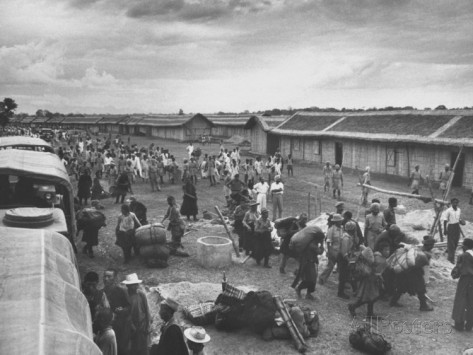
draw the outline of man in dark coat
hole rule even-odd
[[[131,331],[129,322],[130,306],[127,295],[127,290],[117,284],[117,271],[113,269],[108,269],[104,271],[103,279],[104,285],[104,291],[109,301],[110,307],[114,314],[112,326],[116,336],[117,346],[117,355],[128,355],[129,350],[130,332]]]
[[[174,318],[174,314],[178,307],[177,303],[168,299],[160,302],[160,307],[159,314],[164,323],[161,329],[161,334],[158,345],[154,345],[151,349],[150,355],[188,355],[189,353],[184,338],[183,333],[179,325],[176,324]]]
[[[148,224],[147,219],[147,209],[145,205],[137,200],[136,197],[132,196],[128,199],[130,200],[130,205],[129,203],[130,208],[130,212],[133,212],[136,216],[137,218],[140,222],[142,226]]]

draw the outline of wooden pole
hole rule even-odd
[[[438,211],[434,220],[434,223],[431,229],[430,233],[432,237],[435,232],[436,227],[440,220],[441,214],[443,210],[443,206],[449,202],[446,201],[450,192],[451,186],[455,173],[454,173],[462,152],[463,150],[463,146],[461,146],[458,154],[454,164],[453,169],[448,182],[447,183],[447,188],[443,196],[443,199],[445,203],[440,206],[439,205]],[[441,236],[441,240],[443,241],[443,236]]]
[[[236,255],[238,257],[240,257],[239,249],[228,228],[227,224],[226,224],[222,214],[218,207],[219,206],[215,206],[215,209],[221,220],[223,224],[229,238],[232,242],[233,247]]]
[[[418,195],[417,194],[413,194],[395,191],[391,191],[375,187],[371,185],[363,184],[360,186],[376,191],[387,194],[395,195],[404,197],[411,198],[419,199],[426,203],[432,201],[432,198]],[[435,199],[435,203],[436,202],[442,205],[448,204],[448,202],[443,200]]]
[[[308,220],[312,219],[310,217],[311,214],[310,213],[311,208],[310,203],[310,198],[311,194],[309,190],[308,195],[308,202],[307,200],[308,204]]]

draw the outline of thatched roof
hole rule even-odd
[[[36,119],[36,116],[27,116],[25,117],[21,120],[22,125],[23,124],[28,124],[32,122],[32,121]]]
[[[35,123],[44,123],[48,121],[49,121],[50,118],[45,116],[39,116],[41,117],[36,117],[33,122],[33,123],[37,124]]]
[[[213,122],[209,120],[206,116],[198,113],[194,115],[156,115],[144,116],[142,122],[141,120],[140,125],[146,126],[159,127],[179,127],[185,125],[191,121],[195,118],[201,118],[208,122],[209,126],[214,126]]]
[[[449,127],[446,131],[439,135],[439,137],[444,138],[454,138],[473,139],[473,115],[468,116],[464,116],[459,119],[453,126]]]
[[[95,124],[103,118],[100,116],[68,116],[70,117],[65,117],[63,121],[62,120],[62,124],[68,125],[69,124]]]
[[[348,113],[297,113],[270,132],[278,135],[347,138],[373,141],[412,142],[430,144],[473,146],[473,130],[471,123],[473,123],[473,112],[469,110],[416,111],[411,109],[410,111],[381,111]],[[472,118],[462,117],[467,116]]]
[[[119,122],[118,124],[121,125],[126,125],[128,126],[137,125],[143,120],[143,116],[129,116]]]
[[[246,129],[250,129],[256,125],[257,124],[259,124],[265,132],[269,131],[284,122],[288,117],[289,116],[258,116],[254,115],[256,116],[251,116],[246,123],[244,127]]]
[[[123,120],[129,117],[130,116],[122,115],[111,115],[107,116],[104,116],[97,124],[101,125],[110,124],[117,124]]]
[[[219,126],[239,126],[243,128],[246,124],[252,115],[206,115],[206,116],[214,125]]]
[[[334,123],[338,120],[346,115],[339,113],[334,114],[330,114],[322,113],[324,114],[319,114],[308,112],[298,112],[293,115],[286,121],[278,127],[278,129],[285,130],[307,130],[320,131],[324,129]]]
[[[65,118],[66,117],[60,116],[55,116],[57,117],[53,117],[46,122],[49,124],[58,124],[62,122]]]

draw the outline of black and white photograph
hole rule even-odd
[[[149,355],[430,354],[473,355],[473,0],[0,0],[0,315],[0,355]]]

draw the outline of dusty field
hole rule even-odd
[[[424,313],[418,312],[418,299],[404,295],[401,300],[405,307],[398,309],[389,308],[386,302],[376,302],[375,312],[387,318],[378,326],[393,346],[392,354],[457,354],[466,348],[473,347],[473,338],[471,333],[452,332],[450,328],[450,318],[456,282],[446,277],[448,270],[444,270],[444,256],[440,254],[439,259],[434,262],[428,294],[436,302],[434,312]],[[186,251],[192,256],[188,258],[171,257],[167,269],[147,269],[139,259],[134,259],[129,265],[123,265],[121,251],[115,244],[114,231],[120,208],[111,199],[103,201],[108,221],[107,227],[101,230],[95,258],[91,259],[82,254],[78,255],[81,273],[94,270],[100,273],[105,267],[112,266],[119,268],[122,278],[125,274],[136,272],[144,281],[144,287],[148,290],[152,287],[186,281],[192,283],[210,283],[209,289],[215,289],[222,280],[222,270],[205,270],[198,265],[194,256],[197,237],[222,234],[222,228],[203,227],[201,221],[192,225],[199,231],[191,233],[182,240]],[[316,294],[320,300],[307,303],[319,312],[322,328],[319,337],[308,341],[311,348],[310,354],[333,354],[358,353],[349,346],[348,336],[354,321],[348,314],[346,302],[336,297],[337,278],[334,274],[325,286],[317,285]],[[235,259],[233,265],[225,270],[229,282],[236,285],[254,286],[261,290],[267,290],[284,298],[295,298],[295,293],[290,287],[293,277],[291,272],[295,269],[296,263],[290,259],[286,275],[280,275],[278,269],[279,260],[277,255],[271,257],[272,270],[257,267],[252,259],[243,265]],[[289,341],[279,341],[265,342],[257,336],[244,331],[236,333],[224,333],[208,327],[212,340],[206,348],[209,354],[284,354],[297,353]],[[285,178],[284,216],[295,215],[307,210],[307,195],[309,191],[314,195],[316,189],[303,181],[322,185],[321,167],[295,164],[295,178]],[[136,197],[148,207],[148,221],[160,221],[166,210],[166,195],[174,195],[180,202],[182,197],[181,185],[165,184],[161,192],[151,193],[149,185],[139,182],[133,186]],[[201,180],[197,185],[199,216],[204,208],[212,212],[215,205],[223,206],[222,184],[211,188],[207,180]],[[356,185],[358,178],[357,174],[346,173],[343,196],[347,209],[357,215],[360,190]],[[463,189],[454,189],[452,195],[460,198],[462,208],[468,220],[473,220],[473,210],[467,203],[469,194]],[[406,181],[383,181],[373,177],[372,184],[386,189],[408,191]],[[181,159],[186,155],[184,144],[154,140],[157,145],[169,147],[173,154]],[[428,209],[433,205],[401,198],[400,202],[409,210]],[[322,212],[334,211],[334,201],[328,194],[321,197]],[[149,298],[152,310],[156,313],[156,295],[150,291]],[[218,145],[202,147],[204,153],[217,153]],[[132,137],[132,143],[149,144],[151,139]],[[388,196],[375,193],[370,198],[378,197],[386,206]],[[160,322],[158,315],[154,314],[154,337]],[[315,199],[310,207],[314,218]],[[364,209],[360,208],[359,215],[364,217]],[[437,264],[443,267],[436,270]],[[355,322],[362,320],[361,315]]]

